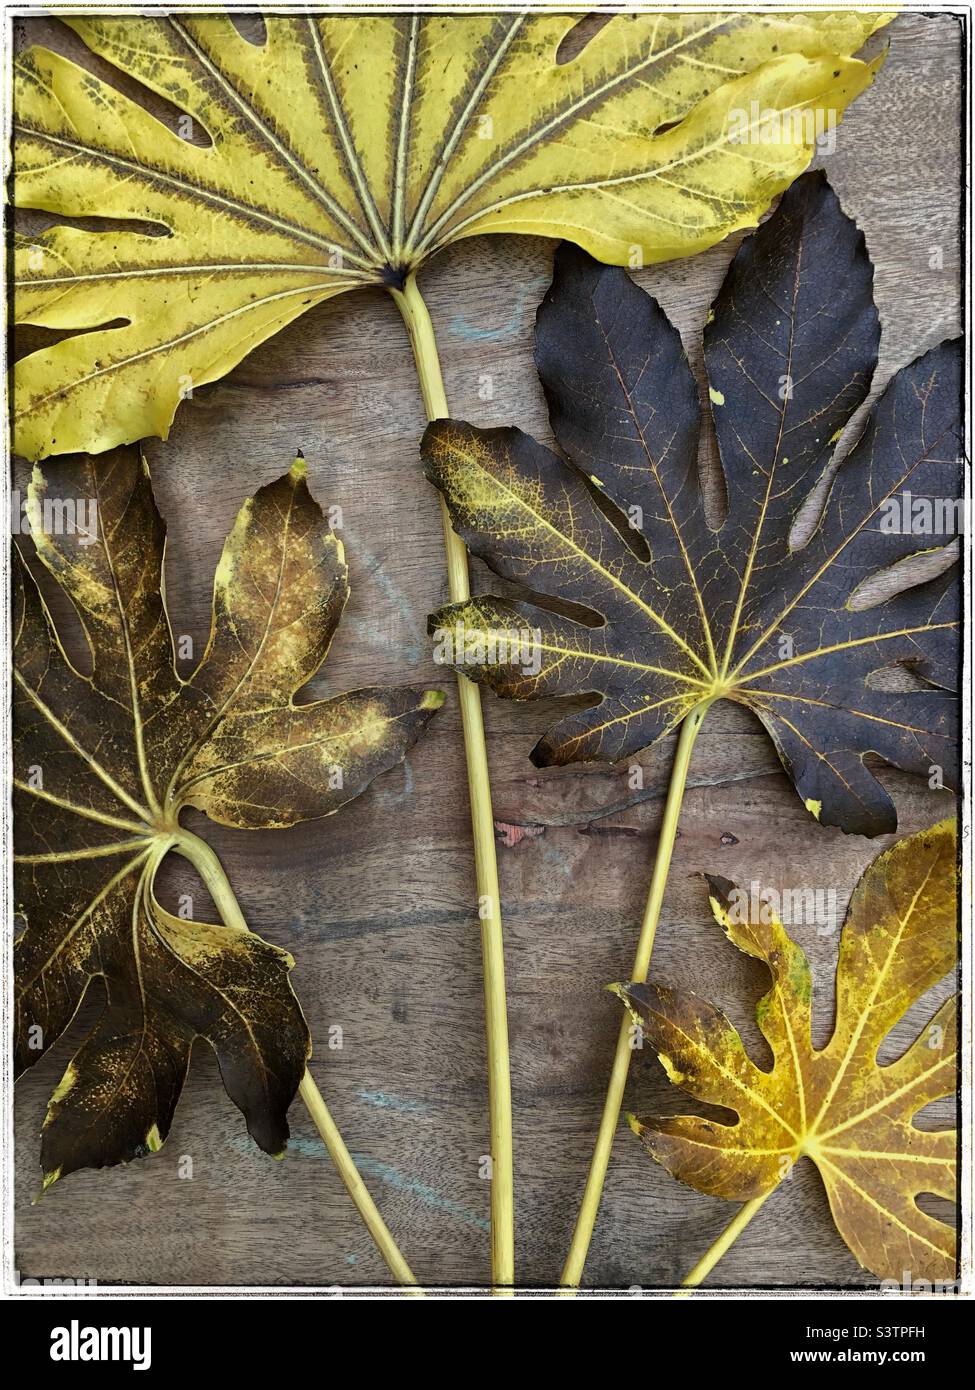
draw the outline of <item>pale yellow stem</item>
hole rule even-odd
[[[510,1292],[514,1282],[514,1235],[512,1114],[502,924],[493,814],[482,710],[478,686],[459,673],[458,692],[467,766],[472,822],[483,965],[492,1176],[491,1207],[492,1283],[497,1293]],[[403,288],[390,290],[409,332],[427,418],[434,421],[449,415],[432,322],[413,275],[408,276]],[[446,505],[440,498],[450,600],[459,603],[470,597],[468,561],[465,545],[453,530]]]
[[[593,1156],[569,1252],[559,1282],[568,1291],[577,1288],[581,1280],[596,1220],[621,1109],[632,1051],[630,1019],[626,1014],[621,1025]],[[681,728],[658,840],[654,866],[633,968],[630,980],[643,983],[647,977],[674,845],[692,750],[698,733],[711,702],[706,699],[685,717]]]
[[[422,1296],[422,1291],[359,1174],[352,1158],[313,1078],[307,1068],[299,1085],[299,1092],[347,1190],[390,1271],[412,1296]],[[192,863],[202,878],[225,925],[232,928],[249,930],[231,885],[216,854],[206,842],[190,832],[179,830],[173,836],[172,847]]]
[[[416,1279],[383,1219],[359,1173],[337,1126],[310,1072],[306,1069],[299,1087],[299,1092],[343,1182],[379,1251],[396,1280],[415,1296],[423,1296]]]
[[[682,1289],[675,1293],[674,1297],[688,1297],[692,1289],[699,1286],[739,1236],[776,1188],[772,1188],[764,1194],[745,1203],[739,1210],[734,1218],[682,1282]]]

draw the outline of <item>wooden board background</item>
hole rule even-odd
[[[159,502],[169,525],[168,593],[176,632],[205,640],[211,579],[222,541],[243,498],[285,469],[299,446],[309,459],[311,486],[323,504],[341,504],[353,595],[317,693],[382,681],[444,684],[448,704],[408,761],[335,819],[286,832],[236,833],[193,821],[220,853],[252,928],[298,957],[293,979],[318,1046],[312,1068],[387,1220],[421,1280],[464,1285],[488,1278],[488,1184],[478,1173],[488,1147],[478,938],[463,756],[452,682],[429,661],[424,616],[446,596],[436,499],[417,466],[422,410],[404,331],[392,301],[376,290],[322,305],[181,408],[170,441],[147,443]],[[645,753],[643,800],[628,789],[626,768],[581,767],[537,773],[526,755],[555,713],[554,702],[522,708],[485,699],[504,899],[515,1112],[518,1282],[553,1283],[568,1244],[607,1077],[620,1006],[600,987],[627,974],[648,879],[672,744]],[[258,1152],[222,1089],[210,1049],[198,1046],[170,1139],[161,1154],[115,1171],[75,1174],[36,1206],[38,1135],[47,1096],[93,1013],[89,1004],[67,1038],[18,1087],[16,1106],[16,1262],[21,1275],[157,1284],[384,1284],[388,1278],[299,1102],[293,1107],[290,1155],[278,1164]],[[844,122],[827,170],[846,207],[865,229],[884,333],[878,382],[959,327],[962,24],[952,15],[906,14],[891,26],[889,61]],[[761,970],[735,952],[710,920],[699,873],[835,890],[841,912],[860,871],[885,845],[819,827],[803,810],[759,725],[735,706],[714,709],[698,742],[655,954],[655,972],[720,1000],[762,1059],[750,1012],[764,987]],[[550,278],[550,242],[485,237],[442,255],[421,277],[439,337],[452,412],[485,425],[516,423],[548,441],[547,420],[530,358],[534,310]],[[621,1130],[586,1273],[588,1284],[624,1288],[677,1282],[736,1210],[675,1183]],[[805,1160],[714,1272],[712,1285],[869,1285],[833,1228],[819,1176]],[[705,315],[739,237],[690,262],[646,270],[637,277],[678,323],[696,367]],[[951,812],[950,796],[886,771],[905,833]],[[836,937],[798,930],[817,971],[816,1041],[829,1036]],[[627,1103],[636,1110],[676,1104],[650,1054],[636,1057]],[[17,39],[75,50],[56,20],[20,20]],[[168,892],[192,891],[202,916],[207,894],[179,871],[167,872]],[[326,1047],[334,1024],[343,1030],[342,1050]],[[479,398],[485,375],[493,381],[493,400]]]

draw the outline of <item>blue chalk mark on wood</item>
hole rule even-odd
[[[363,1155],[353,1155],[353,1162],[363,1178],[371,1177],[404,1194],[413,1197],[428,1207],[485,1232],[490,1232],[490,1222],[456,1201],[443,1195],[428,1184],[412,1178],[390,1165]],[[292,1135],[289,1140],[285,1156],[295,1155],[327,1160],[327,1152],[321,1140]],[[260,1156],[260,1150],[250,1137],[234,1136],[229,1141],[232,1148],[253,1157]]]
[[[357,1097],[376,1108],[405,1113],[425,1113],[429,1108],[425,1103],[379,1091],[357,1090]]]
[[[444,1196],[427,1184],[406,1176],[390,1165],[361,1155],[354,1155],[354,1162],[362,1177],[374,1177],[396,1190],[416,1198],[425,1205],[442,1213],[451,1216],[484,1232],[490,1232],[490,1222],[452,1199]]]
[[[527,302],[535,303],[539,292],[548,286],[548,279],[537,279],[521,287],[516,298],[514,307],[506,322],[494,327],[481,328],[474,325],[462,314],[455,314],[450,321],[448,331],[449,336],[456,336],[468,341],[483,342],[495,342],[515,335],[521,328],[524,322]]]

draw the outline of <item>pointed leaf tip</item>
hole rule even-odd
[[[49,1171],[44,1174],[40,1190],[35,1194],[31,1200],[31,1206],[37,1206],[47,1192],[59,1179],[61,1175],[61,1166]]]

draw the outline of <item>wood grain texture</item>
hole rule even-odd
[[[213,569],[238,505],[305,451],[312,489],[324,505],[340,504],[353,596],[317,693],[381,682],[441,684],[448,703],[408,762],[335,818],[285,832],[231,832],[191,817],[222,858],[251,927],[297,956],[293,979],[317,1045],[311,1067],[391,1228],[421,1281],[466,1285],[488,1277],[488,1185],[478,1172],[488,1142],[479,951],[462,745],[451,679],[430,662],[424,615],[447,599],[436,497],[418,468],[422,410],[405,333],[391,299],[370,290],[320,307],[181,407],[170,441],[147,443],[158,501],[169,525],[168,594],[175,631],[204,642]],[[626,767],[533,770],[526,755],[554,714],[551,702],[520,706],[485,698],[504,897],[514,1092],[518,1279],[539,1286],[557,1279],[581,1193],[619,1021],[619,1005],[601,986],[627,976],[647,884],[673,744],[645,753],[643,799],[629,789]],[[21,1275],[154,1284],[384,1284],[388,1279],[300,1104],[292,1108],[293,1147],[280,1164],[259,1153],[221,1087],[210,1050],[198,1045],[170,1139],[160,1154],[115,1171],[75,1174],[36,1206],[38,1137],[47,1096],[94,1011],[90,1001],[61,1045],[20,1084],[16,1101],[17,1265]],[[827,169],[843,203],[866,232],[883,329],[878,388],[897,367],[958,330],[962,28],[953,16],[906,14],[892,25],[888,63],[843,123]],[[750,1010],[764,987],[763,971],[730,947],[708,914],[702,870],[772,886],[835,889],[840,917],[860,872],[891,838],[870,842],[819,827],[802,809],[757,721],[727,704],[712,711],[698,742],[654,959],[654,972],[719,1000],[762,1058]],[[421,279],[439,337],[452,412],[482,425],[513,423],[551,440],[530,354],[534,311],[550,279],[552,246],[539,241],[485,237],[441,256]],[[676,1184],[621,1130],[586,1274],[589,1285],[648,1288],[679,1281],[736,1209]],[[832,1226],[819,1176],[803,1162],[711,1276],[712,1286],[869,1285]],[[699,373],[702,324],[739,237],[694,260],[639,273],[680,329]],[[884,772],[906,834],[951,813],[952,799],[898,773]],[[837,936],[797,929],[818,978],[817,1042],[828,1036]],[[627,1103],[641,1113],[678,1104],[655,1061],[636,1056]],[[78,51],[56,20],[22,20],[19,39]],[[170,896],[191,891],[197,915],[212,915],[204,890],[174,864],[163,878]],[[334,1027],[342,1028],[342,1049],[328,1047]],[[895,1034],[906,1043],[916,1016]]]

